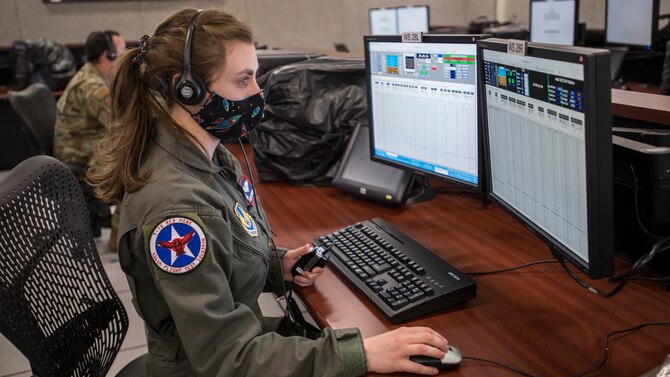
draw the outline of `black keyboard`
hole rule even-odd
[[[380,218],[375,218],[369,221],[360,222],[319,238],[314,244],[333,242],[331,252],[330,265],[335,267],[346,279],[360,291],[393,323],[405,321],[446,307],[465,302],[470,299],[476,297],[476,283],[463,273],[416,242]]]

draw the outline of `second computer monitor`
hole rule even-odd
[[[612,205],[612,176],[611,95],[608,50],[601,50],[528,43],[526,56],[508,52],[507,40],[489,39],[480,43],[480,96],[483,113],[484,135],[490,197],[513,215],[546,242],[557,256],[570,260],[592,278],[611,276],[614,265]]]
[[[481,190],[482,172],[478,109],[477,105],[476,44],[479,36],[457,35],[424,35],[422,43],[402,43],[400,36],[365,36],[365,52],[368,83],[368,101],[372,160],[404,169],[422,175],[449,181],[471,190]]]
[[[424,5],[425,6],[405,6],[397,8],[398,29],[398,33],[409,32],[422,32],[427,33],[429,30],[429,7]]]
[[[606,14],[606,40],[607,44],[622,45],[637,48],[652,49],[657,36],[659,5],[659,0],[608,0],[606,5],[607,9]]]
[[[370,34],[374,35],[397,35],[406,32],[421,32],[425,33],[429,31],[429,7],[425,5],[417,6],[405,6],[390,8],[373,8],[369,9]]]
[[[530,23],[530,38],[532,42],[557,44],[564,45],[574,45],[576,41],[578,18],[578,12],[579,4],[578,0],[531,0]]]
[[[394,35],[398,34],[397,17],[397,10],[394,8],[373,8],[369,10],[369,14],[370,30],[372,35]]]

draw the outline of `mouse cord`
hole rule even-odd
[[[560,262],[556,259],[552,259],[550,260],[546,260],[538,261],[518,266],[514,267],[497,270],[487,271],[474,272],[470,272],[464,273],[469,276],[485,275],[490,274],[501,273],[515,270],[535,265],[542,264],[553,263]]]
[[[615,335],[624,334],[614,340],[619,339],[625,337],[634,333],[640,330],[645,327],[652,326],[670,326],[670,322],[646,322],[633,327],[625,329],[612,332],[607,335],[605,340],[604,351],[604,355],[602,361],[596,366],[588,370],[579,373],[574,376],[577,377],[582,377],[590,374],[594,372],[603,367],[606,363],[608,359],[609,355],[609,346],[610,338]]]
[[[463,356],[462,359],[464,359],[494,364],[494,365],[509,369],[517,373],[518,374],[528,377],[537,377],[534,375],[529,373],[508,365],[495,361],[481,358],[477,357],[467,356]]]

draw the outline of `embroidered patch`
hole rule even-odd
[[[205,235],[202,229],[196,222],[184,217],[172,217],[158,224],[151,233],[150,243],[149,243],[152,259],[158,268],[170,274],[182,274],[194,270],[202,261],[206,255],[207,241]]]
[[[255,237],[258,235],[258,231],[256,225],[254,221],[251,217],[243,208],[239,203],[236,203],[235,208],[235,213],[247,232],[250,236]]]
[[[252,185],[250,181],[247,176],[242,176],[239,183],[242,189],[248,206],[253,207],[255,204],[255,193]]]

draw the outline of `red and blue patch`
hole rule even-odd
[[[149,245],[152,259],[158,268],[170,274],[182,274],[194,270],[203,260],[205,256],[207,247],[207,241],[203,230],[197,223],[190,219],[182,217],[174,217],[166,220],[157,225],[152,232]]]
[[[244,176],[242,176],[239,183],[241,187],[246,201],[248,206],[253,207],[255,204],[255,192],[253,186],[248,177]]]

